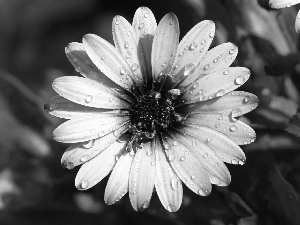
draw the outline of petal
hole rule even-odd
[[[230,116],[231,120],[236,120],[235,117],[241,116],[253,110],[257,107],[258,103],[258,98],[254,95],[250,93],[239,91],[234,91],[229,93],[222,97],[216,98],[209,100],[192,104],[185,105],[177,110],[179,114],[180,113],[195,114],[202,113],[218,113],[223,115],[221,116]]]
[[[298,11],[295,23],[295,29],[298,34],[300,31],[300,11]]]
[[[192,28],[184,37],[180,42],[178,48],[177,52],[177,56],[173,65],[173,69],[172,73],[174,73],[173,80],[176,84],[177,83],[184,79],[186,76],[185,72],[189,65],[197,66],[199,64],[206,53],[213,39],[215,31],[215,26],[214,21],[206,20],[199,23]],[[191,69],[191,74],[193,71]]]
[[[209,175],[204,167],[200,162],[201,162],[194,152],[186,146],[180,141],[179,141],[177,135],[175,139],[175,137],[171,135],[166,136],[165,134],[161,134],[165,151],[167,158],[171,165],[173,169],[181,180],[185,183],[187,187],[197,194],[204,196],[208,195],[211,191],[211,183],[209,179]]]
[[[269,3],[270,7],[275,8],[275,9],[289,7],[296,4],[300,3],[300,1],[298,0],[270,0]]]
[[[117,85],[105,76],[94,64],[88,56],[86,52],[82,43],[71,42],[65,49],[66,54],[69,60],[78,72],[83,76],[97,81],[101,83],[103,83],[107,86],[114,88],[119,88],[119,86]]]
[[[151,56],[153,39],[157,26],[157,24],[154,16],[150,9],[146,7],[141,7],[136,10],[134,17],[132,25],[138,39],[138,55],[142,54],[143,53],[145,61],[147,74],[148,76],[149,82],[152,75]]]
[[[98,68],[101,71],[110,79],[125,89],[132,92],[131,88],[135,86],[133,78],[134,74],[132,73],[132,69],[128,64],[125,59],[117,49],[109,43],[100,37],[92,34],[86,34],[83,39],[83,44],[87,53],[89,57]]]
[[[73,76],[66,76],[64,77],[60,77],[54,80],[52,85],[54,90],[61,96],[69,100],[82,105],[98,108],[115,109],[129,108],[130,104],[121,99],[119,95],[111,89],[94,80]]]
[[[53,138],[57,141],[65,143],[74,143],[87,141],[101,137],[105,135],[114,131],[125,124],[129,122],[129,117],[111,114],[105,113],[106,114],[99,113],[95,113],[91,115],[86,115],[72,119],[63,123],[59,126],[53,131]]]
[[[175,212],[180,208],[182,201],[183,193],[182,182],[167,161],[166,157],[164,153],[164,150],[157,137],[156,144],[156,158],[155,187],[159,198],[164,208],[170,212]]]
[[[145,62],[143,52],[141,51],[138,52],[138,40],[136,34],[131,25],[126,19],[120,16],[117,16],[113,19],[112,30],[114,41],[116,47],[121,53],[127,62],[133,72],[135,81],[141,89],[143,89],[144,79],[143,74],[145,74]]]
[[[132,206],[136,211],[140,211],[148,208],[152,194],[154,186],[155,174],[155,155],[154,150],[152,147],[153,143],[148,142],[144,144],[142,148],[137,150],[130,170],[129,187],[129,195]]]
[[[203,140],[198,139],[199,135],[197,137],[192,135],[196,134],[190,128],[183,130],[185,131],[179,130],[175,130],[177,135],[177,140],[179,141],[191,151],[183,153],[185,154],[179,159],[184,162],[187,158],[187,156],[193,154],[197,158],[198,164],[201,164],[205,169],[208,174],[211,183],[215,184],[219,186],[226,186],[230,184],[231,178],[230,174],[227,168],[217,155],[215,151],[206,144],[201,141]]]
[[[206,113],[202,114],[198,113],[200,114],[190,114],[185,121],[185,124],[190,124],[198,126],[206,126],[211,128],[221,133],[222,133],[234,141],[236,144],[241,145],[249,144],[255,141],[256,137],[256,133],[255,132],[250,126],[239,120],[232,120],[230,116],[223,116],[222,114],[214,113]]]
[[[204,126],[198,126],[186,125],[180,129],[181,132],[186,133],[198,140],[192,143],[195,147],[196,145],[198,149],[197,143],[199,142],[203,143],[207,146],[212,150],[212,154],[217,155],[221,160],[225,162],[234,164],[240,161],[245,162],[246,158],[244,153],[240,147],[232,140],[223,134],[208,127]],[[199,148],[203,146],[202,143]]]
[[[108,182],[106,186],[104,198],[106,204],[110,205],[113,204],[121,199],[128,191],[129,175],[133,157],[128,153],[126,153],[119,158],[109,178]]]
[[[248,80],[250,76],[250,72],[247,68],[241,67],[231,67],[224,70],[220,70],[213,73],[208,74],[205,76],[198,79],[187,87],[187,88],[181,97],[182,103],[190,101],[192,102],[203,101],[207,99],[211,99],[222,96],[234,90],[244,84]]]
[[[109,173],[114,167],[116,163],[116,158],[120,156],[124,152],[127,145],[126,141],[122,143],[116,142],[115,142],[108,148],[99,155],[91,160],[82,165],[77,174],[75,180],[75,186],[80,190],[84,190],[88,189],[92,187],[98,183],[105,177],[109,174]]]
[[[198,78],[210,73],[229,67],[235,59],[238,53],[238,49],[234,44],[230,43],[226,43],[219,45],[208,51],[207,53],[196,68],[194,73],[190,75],[188,75],[186,79],[178,86],[182,88],[183,88],[189,85],[194,82]]]
[[[117,113],[117,110],[115,111],[110,110],[106,109],[101,109],[88,107],[74,103],[58,95],[56,95],[51,98],[44,106],[44,108],[49,114],[60,118],[69,119],[89,114],[98,113]]]
[[[118,140],[120,136],[128,130],[129,126],[129,124],[125,124],[113,132],[106,135],[100,138],[84,142],[72,144],[68,148],[64,153],[61,160],[61,164],[69,169],[73,169],[76,166],[86,162],[87,161],[95,157],[105,150],[106,149],[113,143]]]
[[[153,42],[151,59],[152,65],[152,74],[155,80],[161,75],[168,74],[171,68],[174,61],[177,48],[179,40],[179,25],[178,20],[175,14],[171,13],[165,15],[160,22],[157,27]]]

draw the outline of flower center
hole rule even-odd
[[[132,130],[134,134],[137,133],[144,138],[152,139],[158,130],[167,128],[169,125],[173,125],[181,121],[181,116],[175,112],[173,99],[168,97],[162,97],[160,92],[152,92],[149,94],[143,95],[138,98],[136,103],[132,107],[130,111],[130,116],[133,130]]]

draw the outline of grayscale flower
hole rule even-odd
[[[243,165],[246,157],[239,145],[249,144],[255,140],[255,133],[253,129],[238,118],[254,109],[259,102],[254,94],[234,90],[246,82],[250,75],[249,69],[241,67],[230,67],[238,52],[237,47],[231,43],[226,43],[208,50],[215,34],[215,24],[211,21],[202,21],[192,28],[179,43],[179,25],[176,16],[172,13],[165,15],[158,25],[152,12],[147,7],[141,7],[135,13],[132,25],[121,16],[116,16],[112,24],[115,47],[103,39],[93,34],[84,35],[83,43],[71,43],[66,48],[67,56],[76,69],[83,77],[75,76],[60,77],[54,80],[53,87],[58,94],[45,105],[45,109],[53,116],[69,119],[53,131],[53,138],[57,141],[71,144],[62,157],[62,164],[70,169],[82,164],[75,179],[75,184],[78,189],[83,190],[93,187],[111,172],[106,188],[104,197],[106,204],[112,204],[118,201],[128,192],[131,203],[135,210],[139,211],[148,208],[154,187],[163,206],[169,211],[174,212],[180,208],[183,193],[182,182],[195,193],[204,196],[210,195],[212,185],[227,186],[231,180],[230,173],[223,162]]]

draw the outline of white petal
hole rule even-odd
[[[177,17],[172,13],[168,13],[170,14],[165,15],[160,22],[157,27],[153,42],[151,59],[152,65],[152,73],[154,80],[161,75],[168,74],[171,68],[174,61],[179,39],[179,26]]]
[[[132,92],[131,88],[135,87],[133,77],[134,75],[130,67],[123,56],[121,54],[116,48],[102,38],[92,34],[84,35],[83,42],[84,46],[87,53],[89,57],[98,68],[110,79],[125,89]]]
[[[187,86],[193,82],[197,79],[207,74],[212,73],[219,70],[224,69],[230,66],[235,59],[238,53],[238,49],[234,44],[230,43],[226,43],[219,45],[208,51],[195,70],[195,72],[187,77],[179,86],[179,87],[183,88]]]
[[[188,133],[193,130],[187,129],[186,128],[183,132],[180,128],[180,131],[176,130],[177,138],[178,142],[183,142],[181,143],[191,151],[186,153],[182,156],[186,158],[190,155],[197,158],[197,162],[204,167],[209,176],[210,182],[219,186],[226,186],[230,184],[231,178],[230,174],[227,168],[224,164],[216,154],[215,149],[210,148],[211,146],[206,145],[203,141],[198,139],[199,135],[196,137],[192,135],[196,133]],[[181,161],[183,161],[181,156]]]
[[[300,1],[298,0],[270,0],[269,3],[270,7],[275,8],[275,9],[289,7],[296,4],[300,3]]]
[[[198,79],[187,87],[187,88],[181,97],[183,103],[189,101],[194,102],[203,101],[208,99],[212,99],[218,97],[220,97],[236,89],[242,85],[248,80],[250,76],[250,72],[247,68],[241,67],[231,67],[224,70],[219,70],[213,73],[208,74],[205,76]]]
[[[108,148],[99,155],[91,160],[82,165],[77,174],[75,181],[75,186],[80,190],[84,190],[88,189],[92,187],[98,183],[105,177],[106,177],[116,164],[116,157],[119,157],[124,151],[127,144],[126,142],[121,143],[117,142],[115,142]]]
[[[239,120],[234,120],[229,116],[224,115],[216,113],[206,113],[200,114],[190,114],[187,118],[185,122],[186,124],[190,124],[198,126],[206,126],[211,128],[227,136],[235,142],[236,144],[241,145],[249,144],[255,141],[256,137],[255,131],[248,125],[243,122]]]
[[[117,163],[114,168],[109,178],[108,182],[106,186],[104,198],[105,202],[109,205],[113,204],[118,201],[128,192],[129,176],[133,157],[128,153],[126,153],[119,158]]]
[[[113,132],[106,135],[102,137],[97,139],[79,143],[71,144],[68,148],[64,153],[61,160],[61,164],[66,167],[70,169],[72,169],[76,166],[86,162],[87,161],[95,157],[110,146],[113,143],[118,140],[121,135],[126,132],[129,127],[129,124],[125,124],[125,125],[117,129]]]
[[[54,90],[61,96],[69,100],[79,104],[91,107],[100,108],[115,109],[130,108],[130,104],[119,97],[121,96],[116,92],[102,84],[96,81],[89,79],[80,77],[72,76],[66,76],[64,77],[60,77],[54,80],[52,85]]]
[[[112,111],[114,110],[105,109],[101,109],[89,107],[77,104],[58,95],[55,96],[54,96],[44,105],[44,109],[51,115],[61,118],[67,119],[71,119],[77,117],[89,114],[98,113],[117,113],[118,110]]]
[[[237,117],[241,116],[253,110],[257,107],[258,103],[258,98],[254,95],[250,93],[244,92],[232,91],[234,92],[229,93],[222,97],[187,105],[185,105],[182,107],[178,108],[177,112],[180,113],[196,114],[201,113],[218,113],[223,115],[221,116],[230,116],[234,121],[236,116]]]
[[[145,74],[145,62],[144,58],[143,51],[138,51],[138,39],[130,23],[124,18],[120,16],[116,16],[113,20],[112,29],[113,36],[116,48],[119,50],[127,62],[130,66],[136,82],[142,91],[143,88],[144,80],[143,74]],[[126,74],[123,75],[126,76]]]
[[[129,187],[129,195],[132,206],[137,212],[143,210],[149,206],[154,186],[155,174],[155,153],[151,143],[149,142],[143,145],[143,148],[137,150],[130,170]]]
[[[298,11],[298,12],[295,23],[295,29],[298,34],[300,31],[300,11]]]
[[[206,53],[213,39],[215,31],[215,26],[214,21],[206,20],[199,23],[192,28],[184,37],[180,42],[178,47],[177,54],[175,61],[173,65],[173,69],[172,74],[174,73],[173,78],[172,76],[174,82],[177,83],[184,79],[186,76],[185,72],[187,72],[186,68],[192,64],[195,68],[199,64]],[[191,69],[191,74],[193,71]]]
[[[119,86],[117,85],[105,76],[94,64],[88,56],[86,52],[82,43],[71,42],[65,49],[66,54],[69,60],[78,72],[85,77],[95,80],[101,83],[103,83],[107,86],[114,88],[118,88]]]
[[[207,146],[212,150],[212,153],[216,154],[219,158],[225,162],[230,163],[237,161],[242,161],[243,163],[246,159],[245,155],[241,148],[232,140],[223,134],[219,132],[205,126],[196,126],[188,125],[179,130],[184,133],[185,132],[193,137],[199,141],[197,142],[192,142],[193,146],[198,147],[197,144],[199,142],[203,143]],[[202,143],[199,147],[199,148],[203,146]]]
[[[205,196],[210,194],[211,190],[211,183],[209,179],[209,176],[206,170],[202,164],[200,160],[191,149],[186,146],[180,141],[179,142],[178,137],[170,136],[166,136],[162,134],[163,143],[165,151],[167,158],[171,165],[173,169],[180,178],[186,185],[190,189],[197,194]]]
[[[99,113],[95,113],[91,115],[86,115],[79,117],[77,117],[63,123],[59,126],[53,131],[53,138],[57,141],[65,143],[74,143],[87,141],[101,137],[107,134],[112,132],[127,123],[128,123],[129,117],[123,116],[117,116],[113,114],[109,114],[107,113],[103,114]]]
[[[147,73],[148,81],[150,81],[152,77],[151,55],[152,49],[152,45],[154,36],[157,26],[157,24],[154,16],[150,9],[146,7],[141,7],[136,10],[134,17],[132,25],[138,39],[138,55],[142,54],[143,53],[146,65],[146,69]]]
[[[171,212],[175,212],[180,208],[182,201],[183,194],[182,183],[180,179],[174,171],[167,161],[164,151],[158,139],[156,142],[156,157],[155,155],[156,160],[155,187],[159,198],[161,202],[165,209]]]

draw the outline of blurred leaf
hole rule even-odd
[[[300,110],[298,107],[298,110],[296,114],[289,120],[289,123],[288,123],[286,128],[284,129],[288,132],[298,137],[300,137]]]

